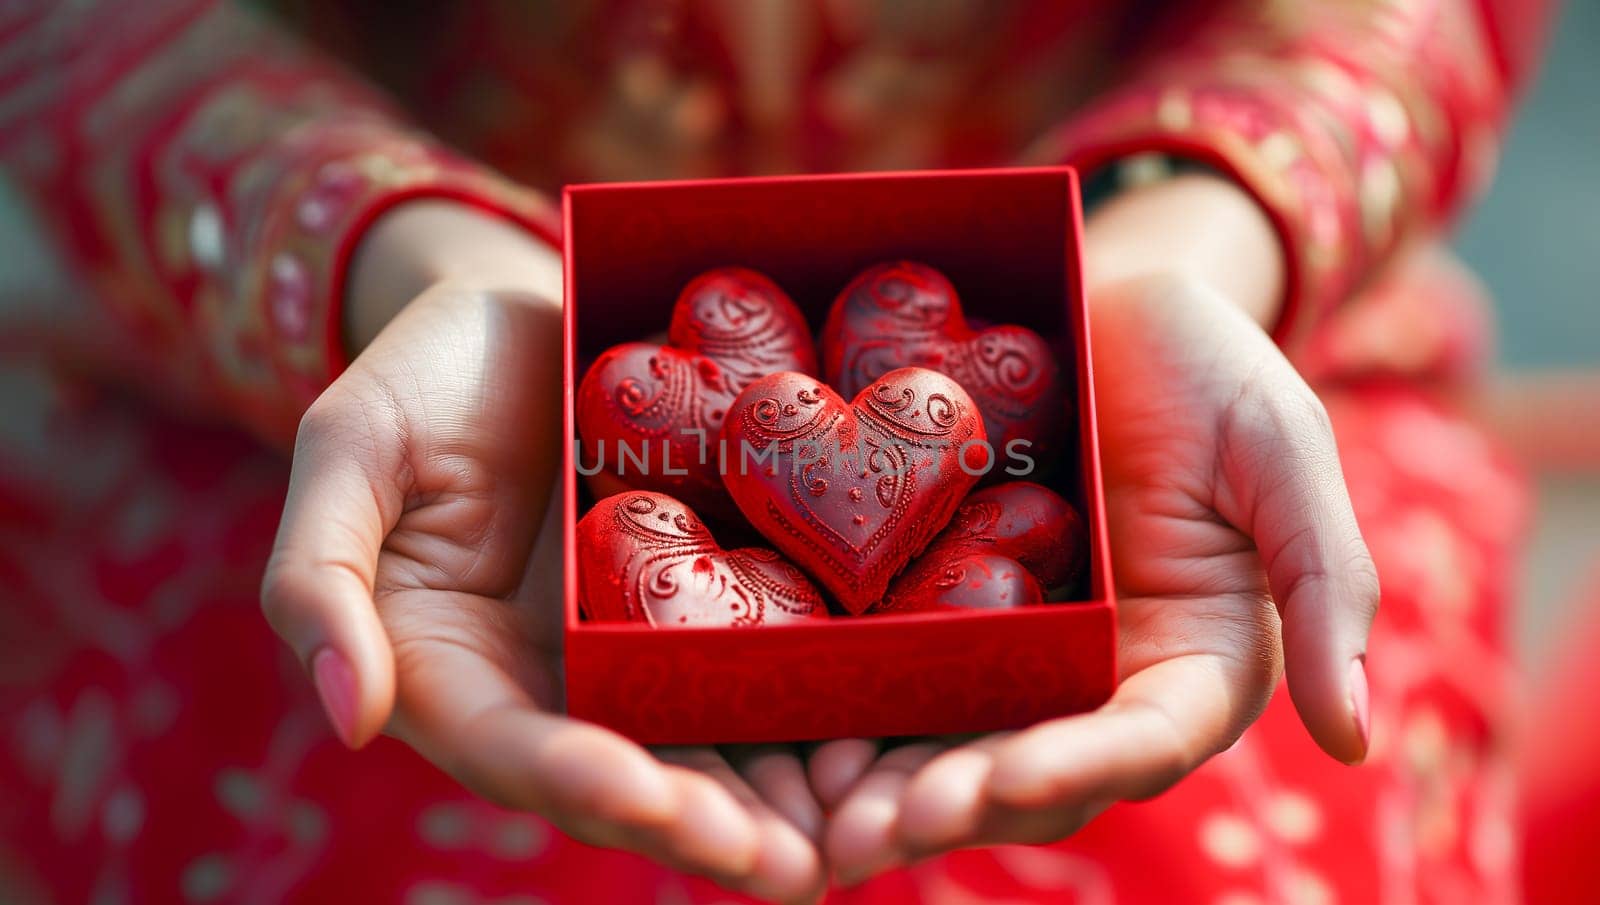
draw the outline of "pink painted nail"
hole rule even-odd
[[[325,646],[315,653],[311,662],[312,676],[326,714],[340,740],[348,747],[356,749],[355,738],[358,699],[355,673],[348,661],[332,647]]]
[[[1351,706],[1356,726],[1361,742],[1361,758],[1364,759],[1369,744],[1370,734],[1370,699],[1368,682],[1364,662],[1365,658],[1363,654],[1352,660],[1349,670],[1348,682],[1350,689]]]

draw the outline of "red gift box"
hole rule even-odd
[[[1085,301],[1079,268],[1082,227],[1076,174],[1069,167],[972,171],[885,173],[573,186],[564,193],[565,251],[564,475],[565,659],[567,710],[646,744],[697,744],[963,733],[1015,728],[1100,705],[1115,687],[1116,619],[1103,505]],[[1057,341],[1065,374],[1076,375],[1078,456],[1059,463],[1048,483],[1081,508],[1088,523],[1088,600],[1017,608],[850,617],[754,628],[651,627],[642,623],[588,623],[579,617],[575,529],[582,493],[575,463],[574,395],[585,366],[607,347],[663,330],[679,288],[708,268],[732,264],[757,269],[781,285],[819,328],[837,292],[868,265],[896,258],[921,261],[944,272],[959,290],[967,313],[990,323],[1018,323]]]

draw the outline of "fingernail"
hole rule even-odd
[[[729,877],[745,878],[755,866],[760,851],[757,823],[720,787],[712,788],[707,780],[707,785],[694,787],[684,809],[686,815],[684,847],[694,861]]]
[[[935,758],[912,780],[901,797],[899,818],[896,828],[897,840],[905,856],[914,859],[947,848],[973,833],[982,814],[987,783],[994,766],[993,759],[986,751],[958,749]]]
[[[336,734],[347,747],[356,748],[355,737],[358,699],[355,673],[349,662],[332,647],[324,646],[313,655],[311,669],[314,683],[326,714]]]
[[[1348,679],[1352,713],[1361,744],[1361,752],[1357,762],[1365,758],[1368,749],[1370,736],[1370,697],[1367,676],[1364,664],[1365,656],[1361,655],[1351,661]]]
[[[858,798],[844,806],[850,811],[844,818],[853,821],[857,828],[852,844],[843,847],[844,857],[831,858],[831,868],[836,883],[847,888],[857,886],[879,873],[897,866],[899,862],[899,853],[894,840],[894,830],[896,811],[893,799],[887,798]]]
[[[758,860],[755,875],[745,889],[748,894],[763,901],[782,902],[815,901],[818,896],[814,888],[819,886],[822,879],[821,865],[812,844],[789,827],[767,826],[762,829],[762,853]]]

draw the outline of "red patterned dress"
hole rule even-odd
[[[375,216],[404,199],[433,196],[472,202],[559,243],[546,193],[567,180],[1064,161],[1136,175],[1183,156],[1238,178],[1269,211],[1291,261],[1290,303],[1276,333],[1325,389],[1360,519],[1383,578],[1383,606],[1370,646],[1375,739],[1367,767],[1340,768],[1314,749],[1282,694],[1240,742],[1154,802],[1117,806],[1065,844],[955,853],[835,894],[837,901],[1445,903],[1516,901],[1518,856],[1500,729],[1510,677],[1504,626],[1527,495],[1517,473],[1446,400],[1488,346],[1473,284],[1445,261],[1416,252],[1488,178],[1513,91],[1533,62],[1544,4],[1493,0],[1142,2],[596,0],[569,4],[290,4],[278,25],[214,0],[64,3],[29,0],[0,7],[0,167],[62,280],[0,289],[0,887],[21,902],[360,902],[711,901],[727,897],[711,885],[565,839],[540,820],[483,805],[396,742],[350,754],[327,731],[308,683],[257,612],[257,587],[287,479],[285,448],[301,411],[342,368],[340,299],[349,254]]]

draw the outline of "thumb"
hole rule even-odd
[[[309,673],[336,733],[348,747],[361,747],[382,729],[394,705],[395,671],[393,651],[377,613],[373,597],[378,556],[387,533],[397,521],[404,497],[392,477],[398,470],[373,460],[382,457],[382,444],[356,431],[370,423],[353,395],[336,387],[316,402],[301,422],[282,520],[263,581],[261,600],[264,614],[278,635],[291,646]]]
[[[1366,654],[1369,631],[1379,602],[1378,576],[1358,527],[1343,476],[1331,424],[1324,406],[1287,362],[1277,358],[1259,371],[1224,420],[1220,512],[1254,539],[1281,617],[1285,668],[1292,701],[1310,734],[1328,754],[1349,764],[1365,759],[1370,739]]]

